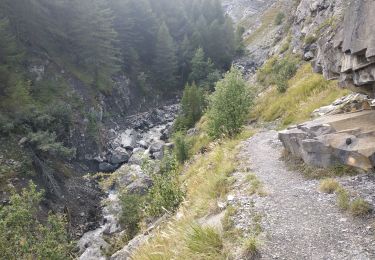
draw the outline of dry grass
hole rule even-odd
[[[250,237],[246,239],[245,239],[243,243],[243,254],[246,259],[253,259],[257,254],[258,256],[258,241],[256,237]]]
[[[339,187],[336,191],[337,199],[337,203],[339,207],[341,210],[345,210],[349,209],[350,203],[350,196],[349,192],[342,187]]]
[[[288,90],[284,93],[279,93],[275,87],[272,87],[267,91],[257,100],[256,105],[251,114],[252,119],[258,119],[269,122],[281,118],[281,126],[282,128],[291,124],[299,123],[309,119],[312,112],[317,108],[331,103],[338,98],[350,93],[348,90],[340,89],[335,81],[327,81],[322,75],[314,73],[310,64],[309,63],[301,66],[294,77],[288,82]]]
[[[196,225],[191,228],[190,233],[189,231],[187,235],[186,242],[187,246],[192,253],[196,255],[201,255],[205,257],[205,259],[225,259],[225,255],[223,252],[224,247],[223,244],[223,240],[221,236],[214,228],[210,227],[203,227]]]
[[[322,180],[320,183],[319,190],[322,192],[330,194],[334,193],[340,186],[340,185],[335,179],[331,178],[329,178]]]
[[[251,173],[246,176],[246,180],[250,183],[250,186],[248,190],[249,195],[253,195],[256,194],[260,196],[265,196],[266,194],[262,183],[255,174],[254,174]]]
[[[337,203],[340,209],[346,211],[348,211],[352,216],[357,217],[363,217],[371,213],[372,209],[371,205],[366,201],[363,199],[358,197],[354,199],[351,200],[351,196],[348,190],[347,190],[341,186],[339,186],[336,191],[337,197]]]
[[[363,216],[368,215],[371,211],[372,210],[370,204],[363,199],[361,198],[357,198],[350,203],[350,213],[354,216],[362,217]]]

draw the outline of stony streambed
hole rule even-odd
[[[86,260],[90,260],[107,259],[102,252],[109,246],[103,237],[114,235],[123,231],[119,223],[118,217],[121,211],[121,207],[119,197],[121,189],[125,189],[129,192],[145,193],[152,184],[151,178],[142,171],[142,165],[144,158],[149,158],[157,161],[163,158],[164,150],[172,146],[168,141],[169,136],[172,125],[178,110],[178,105],[166,106],[161,109],[156,109],[149,113],[144,114],[131,118],[133,127],[125,130],[110,130],[111,135],[110,150],[104,155],[97,158],[100,170],[106,172],[114,171],[114,183],[108,192],[106,192],[106,198],[102,201],[103,207],[103,220],[99,228],[85,233],[78,242],[80,253],[79,259]]]

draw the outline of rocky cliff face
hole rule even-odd
[[[373,88],[375,80],[374,75],[375,52],[373,46],[375,41],[374,36],[374,29],[375,21],[371,15],[375,10],[375,2],[366,0],[362,1],[354,0],[318,0],[312,1],[302,0],[296,9],[294,21],[291,30],[293,37],[292,43],[294,48],[294,53],[300,53],[305,60],[312,60],[314,67],[317,72],[323,73],[326,78],[339,80],[341,86],[349,87],[355,91],[365,93],[373,97]]]
[[[259,18],[262,15],[259,15],[265,11],[271,4],[275,2],[275,0],[223,0],[223,6],[227,14],[230,15],[235,23],[239,23],[240,22],[251,17]]]
[[[285,0],[271,1],[223,1],[228,14],[232,16],[236,22],[247,27],[247,33],[251,36],[248,47],[251,61],[258,67],[269,57],[279,52],[283,43],[282,39],[290,38],[290,44],[295,54],[299,55],[304,59],[313,63],[315,71],[323,74],[327,79],[338,80],[342,86],[347,87],[374,97],[373,87],[375,82],[375,52],[374,45],[375,21],[372,15],[375,11],[375,1],[369,0],[302,0],[295,6],[296,1]],[[276,15],[277,10],[286,14],[286,21],[283,26],[274,26],[265,18]]]

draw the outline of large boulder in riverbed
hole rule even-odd
[[[117,147],[114,151],[111,152],[110,161],[110,163],[115,164],[122,164],[128,162],[130,156],[126,149],[125,149],[121,147]]]
[[[123,148],[129,149],[133,149],[137,144],[137,142],[139,138],[139,134],[136,130],[132,129],[127,129],[118,136],[114,141],[114,145],[118,147],[119,146]]]
[[[135,148],[131,157],[130,158],[128,163],[130,164],[141,165],[145,157],[146,158],[147,158],[147,154],[145,149],[143,148]]]
[[[145,194],[147,191],[152,185],[152,181],[150,177],[146,174],[142,170],[141,166],[137,165],[123,165],[117,172],[117,178],[116,185],[117,185],[119,189],[126,189],[129,193]]]
[[[99,170],[102,172],[111,172],[115,171],[118,167],[117,163],[116,165],[111,164],[107,162],[101,162],[99,165]]]
[[[150,153],[154,153],[162,151],[164,149],[165,143],[161,141],[159,142],[160,141],[152,143],[149,150],[150,150]]]
[[[344,164],[368,171],[375,167],[375,125],[372,123],[375,122],[375,111],[368,110],[354,113],[326,116],[320,118],[279,132],[279,138],[282,142],[286,150],[295,156],[301,158],[308,164],[319,167],[327,167],[339,164]]]

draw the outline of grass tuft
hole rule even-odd
[[[246,176],[246,180],[250,183],[250,186],[248,190],[249,195],[253,195],[256,194],[260,196],[265,196],[267,195],[265,191],[264,190],[262,182],[261,182],[255,174],[254,174],[251,173]]]
[[[252,236],[244,240],[243,245],[243,253],[246,258],[250,258],[251,259],[257,255],[258,253],[258,242],[257,238]]]
[[[337,198],[337,203],[340,209],[343,210],[348,210],[350,206],[350,196],[349,192],[342,187],[340,187],[336,190]]]
[[[222,257],[223,245],[223,241],[220,235],[214,228],[210,227],[203,227],[198,225],[192,227],[186,239],[187,246],[191,252],[200,255],[204,255],[206,259],[221,259]]]
[[[330,194],[334,193],[340,186],[340,185],[335,179],[331,178],[329,178],[322,180],[320,183],[319,190],[322,192]]]
[[[370,204],[363,199],[361,198],[357,198],[350,203],[350,213],[354,216],[360,216],[358,217],[364,216],[370,213],[372,209],[371,208]]]

